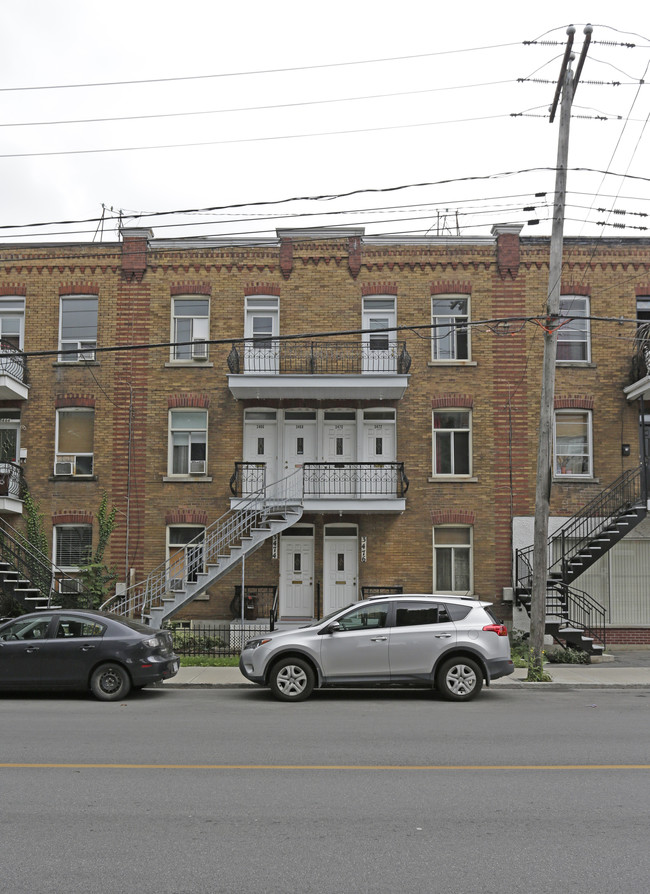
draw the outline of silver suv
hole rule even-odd
[[[305,627],[273,632],[247,642],[242,651],[239,665],[244,677],[256,683],[269,686],[276,699],[298,702],[306,699],[317,686],[415,686],[434,687],[448,700],[467,701],[479,693],[483,683],[512,673],[514,669],[506,627],[494,617],[487,602],[457,596],[416,594],[397,596],[381,596],[355,603]]]

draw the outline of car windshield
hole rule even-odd
[[[310,623],[311,624],[304,625],[305,628],[311,627],[315,627],[319,626],[340,614],[350,608],[357,603],[351,603],[343,607],[337,609],[331,612],[327,615]]]

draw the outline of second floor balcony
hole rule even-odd
[[[0,514],[5,513],[22,514],[23,510],[23,493],[24,489],[22,468],[18,463],[12,462],[0,462]]]
[[[8,342],[0,341],[0,400],[23,400],[27,398],[28,392],[26,369],[26,359],[24,353]]]
[[[405,510],[405,500],[409,485],[403,462],[342,462],[307,462],[302,465],[302,503],[305,512],[401,512]],[[229,484],[235,501],[265,490],[269,496],[273,496],[273,483],[268,482],[266,463],[237,462]]]
[[[401,399],[407,386],[411,362],[405,343],[376,338],[371,342],[292,340],[270,339],[233,343],[228,359],[228,382],[231,393],[237,398],[262,398],[359,399],[378,400]]]

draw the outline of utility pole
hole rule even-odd
[[[545,629],[548,565],[548,529],[553,469],[553,433],[555,374],[557,351],[557,325],[559,320],[562,262],[570,120],[573,101],[593,30],[591,24],[584,28],[585,39],[575,75],[570,68],[574,57],[571,52],[575,30],[571,25],[567,30],[568,40],[553,103],[550,109],[550,122],[553,123],[559,98],[561,93],[560,124],[557,157],[554,214],[551,237],[542,376],[535,504],[533,555],[533,575],[530,612],[530,654],[528,680],[539,680],[543,672],[542,655]]]

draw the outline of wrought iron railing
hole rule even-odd
[[[245,643],[251,639],[269,632],[269,625],[264,623],[252,625],[247,623],[245,626],[224,624],[216,625],[204,625],[189,627],[175,626],[172,621],[171,627],[175,652],[181,656],[190,656],[233,657],[240,654]]]
[[[584,630],[584,634],[606,646],[606,610],[586,592],[564,585],[559,584],[548,589],[547,596],[552,592],[556,594],[564,608],[563,619],[557,635],[562,636],[562,625]]]
[[[268,618],[272,623],[274,608],[277,602],[278,588],[274,585],[248,585],[244,585],[244,605],[242,614],[241,593],[241,585],[235,585],[235,594],[230,604],[230,609],[233,619],[254,620]]]
[[[0,462],[0,496],[8,496],[19,500],[23,498],[23,471],[21,466],[14,462]]]
[[[230,373],[274,373],[282,375],[341,375],[381,373],[406,375],[410,370],[411,358],[407,351],[405,342],[387,341],[380,346],[360,342],[326,341],[282,341],[270,340],[263,343],[248,341],[233,344],[227,361]]]
[[[300,504],[302,500],[302,470],[298,470],[285,478],[269,485],[264,485],[210,525],[186,546],[187,554],[193,557],[183,570],[183,577],[179,579],[178,559],[173,557],[160,564],[143,580],[129,588],[124,594],[115,594],[100,607],[124,615],[144,617],[153,607],[161,604],[163,597],[183,588],[186,581],[195,581],[197,573],[202,573],[207,565],[217,565],[222,557],[228,554],[232,547],[240,545],[243,538],[248,537],[253,530],[262,527],[269,516],[278,512],[285,511],[292,505]]]
[[[643,465],[624,473],[548,538],[549,560],[548,575],[556,574],[566,582],[570,561],[584,549],[600,533],[627,510],[646,502],[647,498],[646,474]],[[516,581],[518,587],[528,589],[532,586],[533,566],[533,545],[516,551]]]
[[[9,374],[12,378],[26,385],[27,379],[27,372],[26,357],[24,353],[13,345],[5,341],[0,340],[0,373]]]
[[[304,463],[302,467],[304,497],[313,499],[322,498],[350,497],[367,498],[403,498],[408,491],[409,480],[404,472],[404,462],[324,463]],[[230,488],[234,496],[241,497],[253,492],[262,486],[266,475],[266,465],[262,463],[236,462],[234,472],[230,480]]]
[[[94,608],[92,594],[84,590],[79,578],[73,577],[54,565],[47,556],[27,541],[22,534],[4,519],[0,531],[0,556],[34,588],[46,602],[45,607],[57,606],[70,609],[75,608]],[[14,591],[10,583],[2,586],[5,593],[11,595],[27,609],[30,605],[21,598],[20,590]]]

